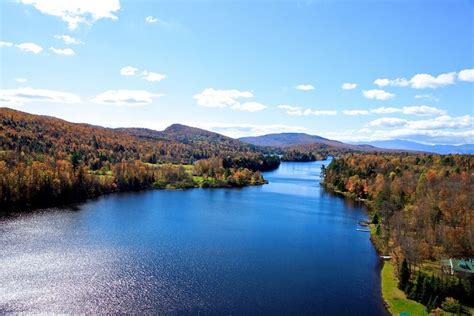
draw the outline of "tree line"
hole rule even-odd
[[[402,263],[406,261],[411,277],[401,287],[412,298],[425,304],[440,306],[444,297],[452,297],[466,303],[466,294],[473,303],[472,281],[456,281],[460,276],[452,276],[454,281],[443,281],[449,277],[424,278],[424,263],[429,262],[439,262],[440,259],[453,257],[468,258],[474,255],[474,201],[472,197],[474,172],[473,168],[474,156],[470,155],[400,154],[347,154],[333,160],[324,170],[324,185],[329,189],[360,200],[366,201],[373,218],[375,233],[372,238],[379,252],[390,253],[398,268],[399,278],[402,279],[401,271]],[[419,294],[425,282],[426,294]],[[451,282],[458,284],[454,288],[463,290],[455,291]]]
[[[254,146],[245,144],[219,134],[183,126],[175,126],[168,131],[161,132],[139,129],[111,129],[88,125],[71,123],[55,118],[34,115],[3,108],[0,112],[0,211],[48,206],[73,202],[103,194],[120,191],[138,190],[151,187],[166,188],[178,187],[183,188],[201,186],[241,186],[265,183],[260,172],[278,167],[280,161],[278,157],[264,154]],[[200,172],[198,166],[208,161],[220,160],[219,168],[212,168],[214,177]]]

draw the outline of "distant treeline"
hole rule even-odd
[[[265,155],[254,146],[214,133],[179,125],[175,125],[163,132],[139,129],[124,129],[116,130],[82,124],[75,124],[49,117],[38,116],[3,108],[0,112],[0,212],[14,209],[18,210],[69,203],[112,192],[135,190],[153,187],[165,188],[212,187],[225,187],[261,184],[265,182],[260,172],[277,168],[280,162],[279,157]],[[202,166],[210,163],[208,171],[204,172]]]

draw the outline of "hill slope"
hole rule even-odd
[[[318,147],[322,149],[327,149],[330,147],[334,149],[340,149],[356,151],[387,151],[370,145],[359,145],[349,144],[334,140],[329,139],[314,135],[310,135],[305,133],[277,133],[273,134],[269,134],[261,136],[251,137],[243,137],[238,139],[241,141],[258,146],[264,146],[279,147],[285,149],[296,146],[300,148],[306,145],[317,145],[319,146],[312,146],[318,151]]]
[[[48,206],[71,202],[112,192],[120,191],[137,190],[152,186],[163,188],[204,186],[208,187],[239,186],[263,184],[264,180],[258,171],[276,168],[280,162],[278,158],[266,156],[256,147],[222,135],[186,126],[174,124],[162,132],[138,128],[124,129],[114,129],[84,124],[71,123],[57,118],[30,114],[6,108],[0,108],[0,212],[11,209],[27,209],[33,207]],[[195,165],[184,168],[181,164],[190,164],[200,160]]]

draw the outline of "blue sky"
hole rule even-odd
[[[177,122],[216,131],[233,137],[292,131],[305,132],[345,141],[363,141],[400,138],[430,143],[472,143],[474,136],[474,24],[474,1],[183,1],[1,0],[0,58],[1,64],[0,105],[34,113],[51,115],[77,122],[84,122],[112,127],[135,126],[160,129]]]

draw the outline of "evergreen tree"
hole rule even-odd
[[[410,271],[408,265],[408,263],[406,259],[404,259],[402,263],[402,264],[399,277],[399,282],[398,286],[401,290],[405,291],[407,288],[409,284],[410,278]]]

